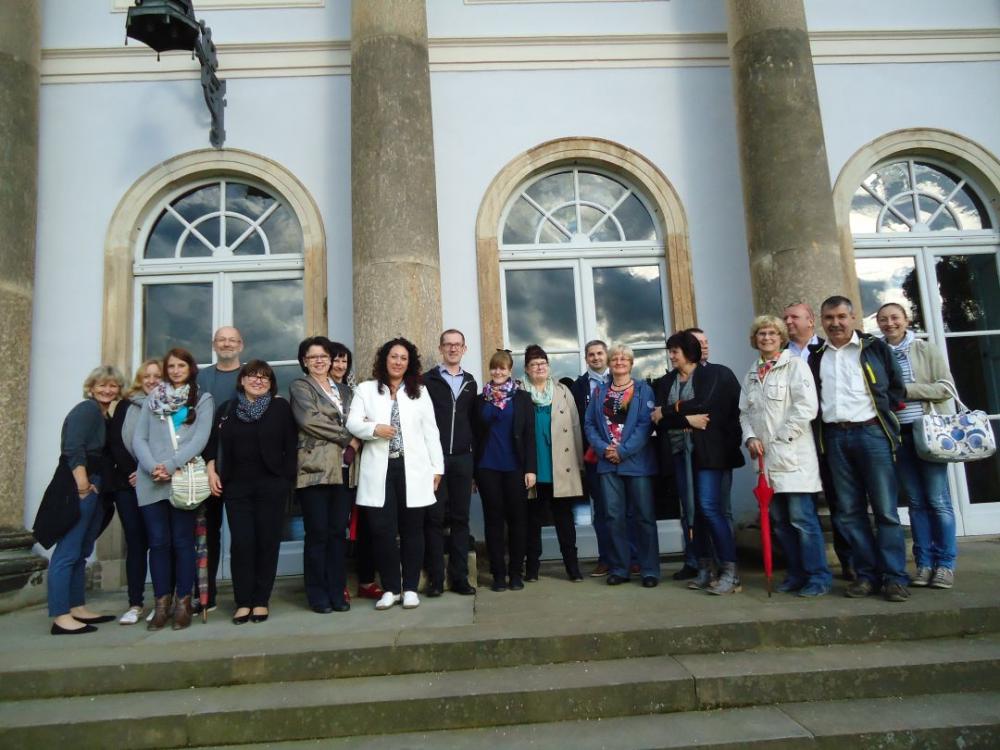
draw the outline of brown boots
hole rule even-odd
[[[182,598],[176,600],[173,616],[173,621],[172,630],[178,630],[184,629],[190,626],[192,617],[191,594]]]
[[[172,595],[168,594],[161,597],[156,597],[154,615],[147,625],[147,629],[151,631],[155,631],[163,629],[170,618],[172,601]]]

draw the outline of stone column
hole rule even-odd
[[[441,298],[434,157],[425,0],[354,0],[352,11],[351,80],[352,203],[355,362],[359,380],[368,377],[377,346],[401,334],[418,345],[425,367],[434,362],[441,325]]]
[[[820,108],[802,0],[727,0],[729,46],[741,158],[742,183],[755,313],[779,313],[790,301],[807,301],[818,311],[818,303],[831,294],[846,294],[858,301],[851,248],[842,253],[838,238]]]
[[[26,582],[39,580],[38,571],[45,568],[45,561],[30,555],[31,537],[24,529],[24,479],[27,421],[26,379],[29,368],[36,226],[38,159],[38,118],[41,12],[38,0],[6,0],[0,4],[0,239],[0,320],[4,321],[0,329],[0,612],[10,607],[19,598]]]

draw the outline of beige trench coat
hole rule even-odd
[[[299,430],[298,441],[298,471],[296,487],[300,488],[323,484],[343,484],[342,466],[343,451],[353,438],[346,426],[346,415],[340,412],[331,400],[311,378],[303,377],[292,382],[289,388],[291,408]],[[344,384],[337,384],[344,408],[349,411],[352,398],[351,389]]]
[[[582,496],[583,444],[579,415],[572,394],[564,384],[555,383],[552,403],[551,420],[553,479],[553,496],[558,498]],[[535,489],[529,491],[529,498],[536,498]]]

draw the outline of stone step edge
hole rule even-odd
[[[0,670],[0,701],[212,687],[267,682],[284,682],[449,671],[652,656],[735,652],[761,648],[778,648],[952,637],[1000,632],[1000,605],[996,606],[914,611],[899,611],[767,621],[751,621],[604,632],[476,637],[476,626],[464,628],[451,639],[429,630],[400,637],[389,643],[363,647],[330,647],[327,638],[320,647],[298,650],[286,643],[268,653],[265,642],[238,644],[216,656],[205,656],[205,644],[192,643],[186,652],[173,648],[168,659],[163,652],[147,655],[124,649],[109,649],[106,664],[47,664]]]
[[[610,747],[622,750],[732,750],[743,748],[842,748],[931,747],[994,748],[1000,746],[1000,692],[952,693],[871,699],[857,699],[648,715],[410,733],[365,736],[364,750],[463,750],[470,747],[511,748],[530,747],[534,750],[564,750],[570,737],[575,750],[593,750]],[[235,748],[281,750],[297,750],[316,746],[317,739],[324,739],[324,750],[350,750],[357,747],[357,737],[327,738],[260,744],[201,746],[203,750],[231,750]],[[819,714],[845,718],[843,728],[811,718]]]
[[[933,659],[920,661],[911,652],[907,664],[895,664],[903,648],[879,655],[879,643],[851,648],[873,664],[849,665],[845,654],[836,654],[835,670],[821,657],[801,672],[749,674],[744,694],[720,703],[718,685],[726,676],[695,666],[690,670],[670,657],[592,664],[554,665],[550,668],[504,668],[487,675],[413,675],[403,684],[387,685],[387,678],[363,678],[337,685],[304,685],[294,701],[271,685],[224,688],[220,692],[171,691],[150,703],[141,696],[110,696],[37,701],[32,705],[7,705],[7,719],[0,722],[0,745],[6,749],[60,746],[72,742],[74,748],[127,746],[134,748],[290,740],[383,733],[386,726],[397,726],[400,732],[429,731],[505,724],[514,715],[523,723],[654,714],[744,706],[927,694],[928,686],[950,693],[962,690],[993,692],[1000,690],[1000,641],[970,642],[957,638]],[[769,696],[757,690],[766,680]],[[471,678],[489,681],[486,690]],[[770,654],[759,654],[765,666]]]

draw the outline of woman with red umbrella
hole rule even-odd
[[[807,365],[800,358],[782,350],[789,340],[785,324],[777,317],[764,315],[755,318],[750,329],[750,344],[760,353],[744,378],[740,406],[740,421],[746,446],[754,460],[763,458],[764,470],[775,493],[770,508],[770,517],[788,563],[787,577],[777,590],[809,597],[821,596],[830,590],[832,578],[825,556],[825,544],[815,506],[816,493],[821,489],[819,469],[810,425],[818,411],[818,399],[813,378]]]

